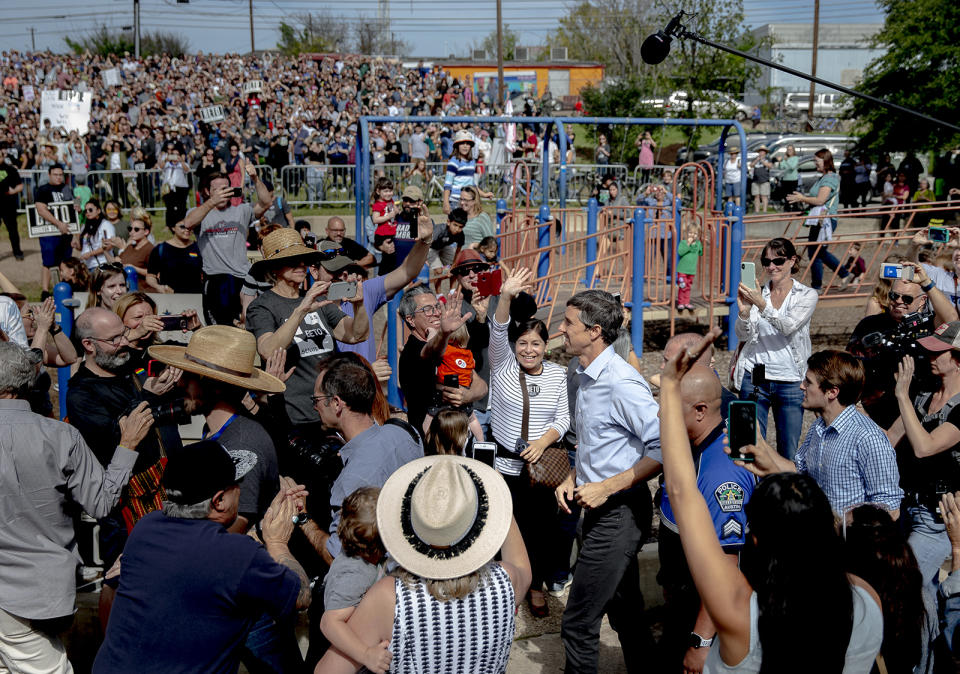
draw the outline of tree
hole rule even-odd
[[[519,39],[519,33],[510,29],[508,24],[504,24],[503,29],[503,57],[505,61],[511,60],[515,59],[516,49]],[[497,33],[495,29],[482,40],[476,48],[484,50],[491,58],[496,58],[497,50]]]
[[[109,28],[105,25],[101,25],[89,35],[79,40],[74,40],[69,37],[64,38],[66,43],[75,54],[93,53],[101,56],[116,55],[122,56],[126,52],[134,53],[135,47],[135,39],[132,31],[117,31]],[[159,54],[168,54],[172,56],[182,56],[190,50],[189,42],[180,35],[168,32],[154,31],[141,36],[141,53],[144,57]]]
[[[911,108],[940,119],[956,122],[960,101],[960,88],[956,85],[960,78],[960,5],[954,0],[879,0],[886,14],[884,28],[874,36],[871,47],[885,50],[884,54],[870,63],[866,69],[859,91]],[[861,145],[889,151],[902,150],[936,150],[960,143],[960,134],[910,115],[890,110],[857,98],[853,103],[854,116],[860,120]]]
[[[703,114],[693,109],[693,101],[712,98],[710,91],[722,91],[737,97],[742,93],[747,81],[758,73],[759,68],[746,60],[690,40],[674,40],[670,54],[663,63],[652,67],[640,59],[640,46],[645,38],[662,27],[677,8],[663,0],[648,5],[636,0],[583,0],[559,21],[561,26],[554,38],[555,43],[567,47],[571,58],[601,62],[606,66],[608,79],[602,88],[580,92],[590,114],[608,116],[660,116],[664,112],[642,102],[665,98],[679,89],[687,93],[687,109],[670,111],[675,116],[693,118]],[[742,0],[686,0],[682,8],[693,16],[684,19],[684,25],[706,38],[747,52],[760,46],[745,26]],[[633,148],[633,140],[643,129],[632,127],[628,129],[613,129],[613,135],[622,142],[613,145]],[[699,136],[699,127],[683,127],[689,144],[696,143]]]
[[[292,15],[293,23],[280,22],[280,40],[277,46],[283,54],[292,56],[302,53],[315,53],[338,52],[346,48],[349,37],[349,24],[343,17],[335,16],[327,11],[313,13],[307,12]]]

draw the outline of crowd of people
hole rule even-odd
[[[811,670],[933,673],[951,670],[960,605],[960,298],[957,288],[960,230],[951,231],[946,262],[922,230],[898,264],[914,273],[882,284],[845,350],[814,350],[809,334],[819,294],[793,277],[801,258],[790,239],[772,238],[762,249],[760,283],[738,287],[734,329],[741,344],[727,380],[713,366],[713,342],[720,332],[678,334],[664,344],[662,372],[647,382],[632,351],[620,297],[590,288],[566,299],[560,326],[567,366],[548,353],[549,329],[539,317],[532,271],[503,265],[475,177],[478,137],[462,129],[451,135],[444,222],[433,222],[417,184],[404,186],[398,207],[389,177],[377,184],[371,247],[347,237],[343,218],[331,217],[322,234],[292,217],[250,158],[220,167],[215,152],[200,188],[200,205],[188,210],[171,187],[170,239],[154,246],[149,214],[87,198],[81,232],[73,236],[52,205],[66,199],[64,166],[52,160],[36,211],[61,233],[42,238],[45,291],[55,276],[88,299],[69,336],[60,326],[52,297],[34,305],[0,273],[0,664],[12,671],[72,672],[60,635],[73,619],[78,581],[102,580],[98,609],[103,635],[92,669],[97,673],[143,671],[264,672],[504,672],[523,601],[535,620],[550,615],[548,596],[566,597],[560,634],[568,672],[598,672],[601,621],[608,616],[628,671],[743,672]],[[272,121],[294,133],[315,122],[339,134],[365,106],[374,114],[402,102],[420,106],[489,105],[450,88],[438,101],[417,86],[438,74],[411,69],[399,101],[394,66],[360,60],[280,61],[269,76],[248,59],[177,61],[152,58],[141,64],[70,60],[54,62],[7,54],[24,79],[4,83],[9,110],[29,116],[18,96],[27,81],[102,87],[92,68],[118,64],[140,98],[109,100],[94,116],[100,124],[157,125],[179,158],[188,150],[193,111],[224,96],[237,130]],[[654,639],[640,586],[638,553],[650,538],[655,517],[665,609],[661,639]],[[402,291],[397,311],[407,331],[397,371],[404,408],[391,407],[384,392],[392,375],[374,319]],[[793,200],[824,207],[823,226],[830,226],[839,189],[827,151],[818,157],[823,179]],[[71,368],[61,423],[53,418],[49,367]],[[702,245],[691,229],[677,270],[692,284]],[[176,315],[158,315],[157,293],[190,296],[196,305]],[[755,434],[735,447],[733,411],[754,409]],[[234,83],[259,77],[275,99],[244,100]],[[195,416],[203,419],[202,439],[186,444],[180,428]],[[294,633],[300,610],[308,612],[308,648],[304,656]],[[83,534],[84,514],[97,520],[96,544]],[[606,182],[608,205],[619,205],[617,184]],[[219,129],[192,147],[220,146]],[[133,267],[140,290],[128,289],[124,266]],[[670,198],[658,190],[647,196],[657,208]],[[238,194],[234,171],[253,188]],[[771,411],[777,442],[765,441]],[[640,139],[638,152],[652,152],[652,139]],[[422,283],[424,267],[442,272]],[[161,341],[177,331],[186,343]],[[816,418],[804,435],[804,412]]]

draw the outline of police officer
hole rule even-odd
[[[733,567],[737,565],[739,551],[744,542],[746,519],[744,508],[757,482],[749,471],[734,464],[723,451],[723,419],[721,415],[722,387],[716,374],[705,365],[695,365],[682,381],[681,388],[684,405],[684,419],[698,475],[697,483],[713,519],[718,540],[727,554],[725,558]],[[663,671],[680,671],[681,663],[684,670],[701,671],[716,630],[699,597],[684,556],[677,526],[666,489],[662,487],[657,496],[660,516],[659,539],[660,571],[657,579],[664,589],[666,612],[663,635],[660,645]]]

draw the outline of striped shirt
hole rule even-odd
[[[423,580],[411,585],[398,578],[395,582],[396,603],[392,637],[389,649],[393,656],[390,671],[399,674],[439,673],[490,674],[505,671],[515,631],[515,593],[508,574],[499,564],[491,563],[480,570],[481,578],[478,588],[465,597],[441,602],[432,597]]]
[[[465,160],[455,157],[451,157],[447,164],[444,186],[444,190],[449,190],[451,194],[450,200],[459,203],[459,198],[462,188],[475,185],[475,181],[476,163],[473,159]]]
[[[816,420],[797,452],[795,460],[798,472],[807,474],[814,479],[825,493],[836,514],[843,514],[852,507],[864,503],[877,503],[890,510],[899,509],[904,492],[899,486],[900,477],[895,451],[883,431],[871,420],[852,405],[844,409],[828,427],[821,417]]]
[[[492,314],[489,318],[490,332],[489,354],[491,378],[490,392],[491,428],[498,443],[509,449],[513,449],[522,432],[523,395],[519,381],[520,367],[509,343],[507,322],[501,325]],[[544,360],[542,372],[538,375],[525,374],[529,400],[529,414],[527,442],[537,440],[551,428],[556,430],[562,438],[569,425],[570,420],[565,367]]]

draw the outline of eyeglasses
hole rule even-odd
[[[478,274],[488,270],[490,265],[480,264],[476,264],[457,268],[451,271],[457,276],[464,277],[473,274]]]
[[[318,254],[321,260],[327,261],[332,260],[338,256],[347,254],[344,248],[337,248],[335,249],[329,249],[319,250]]]
[[[129,231],[136,232],[146,231],[146,229],[142,227],[130,227]]]
[[[114,346],[119,346],[123,341],[127,339],[129,332],[129,328],[125,328],[122,333],[111,338],[91,338],[98,341],[113,345]]]
[[[890,302],[895,303],[901,300],[905,305],[909,305],[913,303],[916,298],[915,296],[911,295],[900,294],[890,290],[888,297]]]
[[[326,395],[313,395],[311,397],[312,407],[316,407],[319,401],[332,398],[334,396]]]
[[[438,304],[426,305],[417,309],[413,311],[414,314],[418,313],[422,313],[426,316],[431,316],[440,315],[442,311],[442,305]]]
[[[772,258],[761,257],[760,263],[762,267],[767,267],[772,264],[779,267],[783,265],[787,261],[787,257],[780,257]]]

